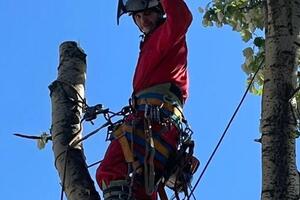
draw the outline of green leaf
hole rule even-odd
[[[299,138],[300,134],[298,130],[293,131],[295,132],[291,132],[291,137],[295,139],[298,138]]]
[[[259,47],[263,47],[265,44],[265,39],[262,37],[256,37],[254,40],[254,42],[255,46]]]
[[[234,25],[234,30],[238,32],[240,32],[242,30],[241,25],[241,23],[237,22],[236,23],[235,27]]]
[[[254,53],[253,49],[250,47],[246,48],[243,50],[243,55],[247,58],[252,57]]]
[[[262,95],[262,87],[257,88],[254,83],[253,83],[250,88],[250,92],[253,94],[258,96]]]
[[[230,4],[226,4],[224,8],[224,13],[227,13],[228,7],[229,9]]]
[[[241,34],[243,41],[248,42],[252,37],[252,36],[251,32],[247,30],[243,30],[242,32],[241,30]]]
[[[202,25],[205,27],[208,27],[208,22],[209,22],[205,17],[202,21]]]
[[[249,67],[245,62],[244,65],[243,63],[241,67],[244,72],[248,75],[252,72],[251,71]]]
[[[248,25],[249,29],[250,32],[253,33],[255,31],[256,27],[253,23],[250,22]]]
[[[224,18],[224,14],[222,12],[218,12],[217,15],[217,19],[218,17],[219,22],[222,22]]]

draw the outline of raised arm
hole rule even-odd
[[[176,43],[185,36],[186,32],[192,21],[192,15],[189,9],[186,4],[183,0],[161,0],[161,3],[166,14],[167,18],[166,17],[166,22],[162,25],[164,37],[161,37],[162,41],[159,41],[164,48],[165,48]]]

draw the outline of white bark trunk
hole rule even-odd
[[[81,143],[74,147],[68,148],[70,142],[81,138],[80,120],[82,113],[82,100],[80,97],[84,98],[84,93],[86,70],[86,56],[82,50],[78,48],[76,42],[64,42],[60,47],[60,63],[58,69],[58,78],[49,87],[51,91],[52,109],[52,125],[51,129],[53,144],[53,148],[55,159],[55,165],[57,169],[68,200],[96,200],[100,199],[99,195],[96,190],[93,182],[87,169],[82,145]],[[64,170],[66,170],[65,179],[64,178]]]
[[[299,178],[296,166],[295,141],[294,133],[296,129],[296,122],[292,115],[292,109],[289,100],[297,85],[297,78],[296,73],[297,69],[296,60],[296,52],[299,46],[297,44],[297,37],[299,33],[299,20],[300,5],[299,0],[267,0],[266,48],[266,66],[264,70],[265,81],[262,102],[262,118],[261,122],[262,138],[262,148],[263,182],[261,200],[299,200]]]

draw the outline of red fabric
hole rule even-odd
[[[127,176],[127,165],[125,160],[123,154],[121,147],[118,141],[114,140],[115,141],[112,141],[105,155],[104,159],[97,170],[96,175],[96,179],[99,186],[101,187],[101,182],[104,181],[108,186],[111,180],[125,180]],[[144,187],[145,186],[138,185],[134,185],[134,190],[133,194],[135,199],[138,200],[157,200],[157,195],[156,191],[150,198],[146,193]]]
[[[127,176],[127,165],[125,160],[123,154],[121,147],[118,141],[114,140],[115,141],[112,141],[107,151],[103,161],[97,170],[96,175],[96,179],[99,186],[101,187],[101,182],[104,181],[108,186],[111,180],[125,180]],[[138,200],[156,200],[157,198],[157,194],[153,193],[152,197],[147,196],[145,192],[144,186],[135,186],[135,188],[139,188],[134,190],[134,198]]]
[[[136,68],[133,81],[133,88],[135,93],[154,85],[163,83],[170,82],[176,85],[180,88],[183,95],[183,99],[186,100],[188,93],[188,84],[189,86],[187,68],[187,50],[185,34],[192,20],[192,15],[183,0],[160,0],[167,16],[166,21],[152,32],[146,36],[141,48],[138,62]]]

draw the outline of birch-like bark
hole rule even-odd
[[[64,190],[68,200],[99,200],[100,197],[95,188],[94,183],[89,174],[85,160],[82,144],[80,143],[73,147],[69,147],[70,143],[79,139],[82,137],[81,133],[82,129],[80,123],[80,119],[81,119],[84,94],[86,71],[86,54],[79,48],[75,42],[65,42],[60,45],[60,61],[58,69],[58,75],[57,80],[52,83],[49,87],[51,92],[52,110],[52,124],[51,131],[53,143],[53,149],[55,160],[55,165],[58,171],[61,182],[64,186]]]
[[[296,54],[299,47],[298,42],[300,15],[300,5],[299,0],[267,0],[266,48],[266,66],[264,70],[264,78],[265,76],[262,104],[261,130],[262,132],[262,163],[263,167],[262,176],[263,181],[261,199],[264,200],[299,200],[299,177],[296,165],[295,142],[296,120],[293,116],[290,99],[297,86],[297,73]]]

